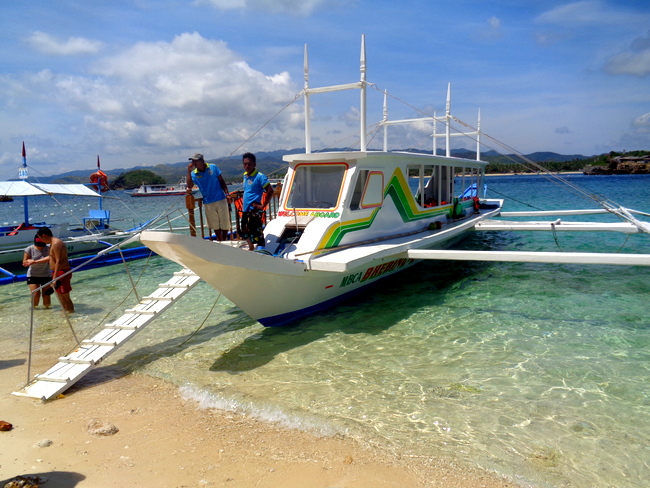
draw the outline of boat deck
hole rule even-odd
[[[421,232],[372,243],[356,245],[318,255],[307,261],[307,267],[314,271],[346,272],[364,265],[378,258],[387,260],[402,257],[406,258],[408,250],[435,248],[446,243],[451,239],[457,238],[461,232],[473,230],[478,223],[486,219],[496,216],[500,210],[499,206],[468,218],[447,223],[439,230],[429,230],[424,228]]]

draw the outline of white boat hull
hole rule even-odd
[[[407,256],[408,249],[433,249],[449,247],[473,230],[475,223],[499,211],[496,209],[464,220],[443,230],[432,231],[372,244],[362,245],[327,254],[304,261],[287,259],[250,251],[185,235],[154,231],[144,231],[140,237],[141,242],[158,254],[191,270],[253,318],[266,326],[282,326],[312,313],[329,307],[358,292],[362,289],[411,266],[417,262]]]

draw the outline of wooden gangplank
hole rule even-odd
[[[78,381],[150,323],[198,283],[201,279],[187,268],[175,273],[171,279],[164,283],[160,284],[154,293],[141,299],[140,303],[134,308],[125,310],[124,314],[114,322],[106,323],[100,331],[90,338],[82,341],[80,345],[65,357],[61,357],[57,363],[43,374],[36,375],[34,379],[19,391],[12,393],[15,395],[36,398],[46,401],[57,396]]]

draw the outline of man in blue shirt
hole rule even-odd
[[[247,152],[242,156],[243,167],[245,171],[243,178],[244,193],[243,196],[243,210],[241,226],[242,230],[242,236],[248,239],[249,250],[254,250],[255,244],[263,245],[263,235],[262,214],[266,209],[274,192],[273,188],[270,184],[267,177],[256,169],[256,158],[254,154]]]
[[[196,153],[189,159],[187,176],[186,180],[187,184],[187,193],[191,195],[193,184],[197,185],[203,197],[203,201],[208,227],[215,230],[217,240],[221,241],[226,240],[227,233],[231,226],[230,214],[227,201],[228,189],[227,185],[221,174],[220,169],[214,164],[206,164],[202,154]],[[212,234],[210,231],[210,240],[212,240]]]

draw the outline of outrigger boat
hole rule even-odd
[[[48,184],[29,182],[24,142],[22,149],[23,164],[19,171],[19,179],[15,181],[0,181],[0,197],[22,198],[23,206],[23,222],[18,225],[8,225],[0,226],[0,265],[14,265],[22,262],[24,249],[32,243],[37,230],[41,227],[49,227],[54,235],[65,242],[69,255],[99,251],[130,237],[152,222],[148,222],[135,228],[122,231],[110,227],[110,211],[104,209],[102,192],[108,190],[106,175],[101,170],[98,156],[98,170],[90,176],[89,186],[81,184]],[[98,208],[90,210],[78,225],[59,223],[35,222],[30,219],[29,202],[31,197],[65,195],[79,197],[94,197],[98,199]]]
[[[532,215],[558,216],[558,212],[502,213],[503,199],[487,198],[485,176],[486,162],[480,160],[481,133],[479,116],[478,128],[469,132],[452,132],[451,123],[460,121],[451,115],[450,89],[447,93],[445,116],[393,121],[388,119],[384,92],[384,114],[379,126],[384,128],[384,147],[381,151],[368,150],[366,139],[366,90],[370,85],[366,80],[365,42],[362,38],[360,82],[321,88],[309,88],[307,50],[305,46],[305,85],[302,93],[305,104],[305,153],[284,156],[289,167],[279,200],[280,207],[276,217],[264,228],[264,246],[255,252],[244,250],[231,242],[216,243],[190,236],[158,231],[144,231],[140,241],[157,253],[191,270],[264,326],[283,325],[342,300],[364,288],[411,266],[421,259],[434,259],[650,265],[650,255],[587,253],[542,253],[448,250],[470,232],[482,230],[614,231],[628,233],[650,232],[650,224],[637,220],[631,211],[601,200],[605,209],[559,212],[560,216],[597,212],[615,214],[623,219],[623,223],[529,222],[494,220],[498,217]],[[360,150],[311,153],[310,117],[310,95],[348,89],[360,89]],[[392,125],[427,121],[433,124],[433,149],[431,154],[388,151],[386,130]],[[476,142],[477,160],[451,157],[450,138],[457,135],[472,136]],[[437,154],[436,141],[439,137],[446,140],[445,156]],[[437,133],[439,123],[445,126],[444,132]]]

